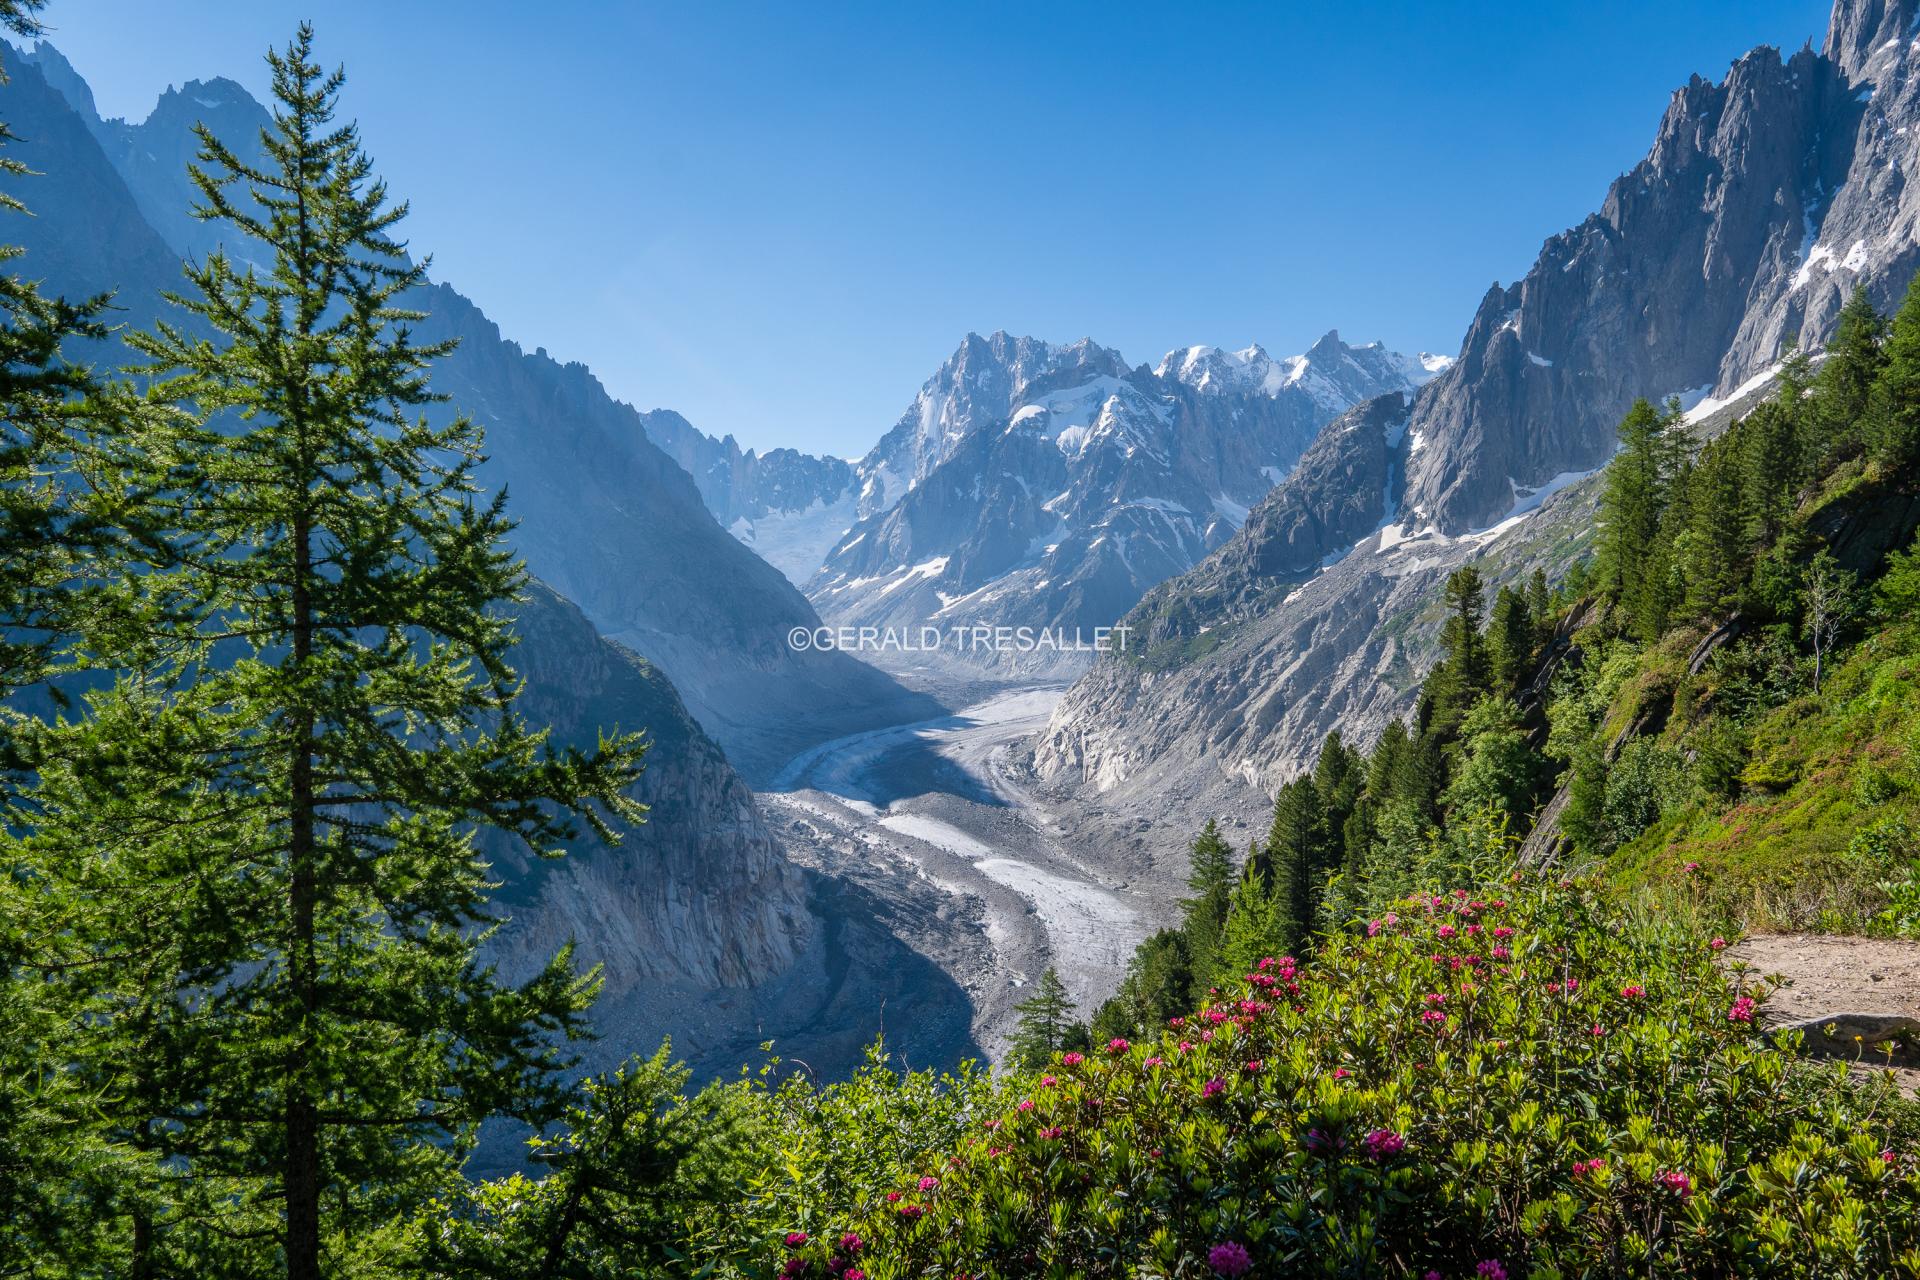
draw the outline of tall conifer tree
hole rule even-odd
[[[406,209],[389,204],[352,127],[334,121],[342,74],[323,74],[304,25],[285,53],[269,54],[276,108],[259,168],[200,130],[202,216],[231,223],[266,265],[241,267],[221,252],[190,268],[180,304],[197,322],[137,336],[156,399],[185,407],[143,438],[171,525],[172,557],[141,580],[150,599],[192,614],[144,652],[138,671],[97,699],[106,725],[94,760],[53,773],[38,846],[78,881],[136,875],[147,888],[119,907],[122,925],[169,893],[173,914],[137,947],[114,949],[99,927],[73,944],[102,947],[96,986],[125,1000],[99,1014],[135,1073],[119,1082],[120,1122],[190,1178],[209,1215],[183,1218],[164,1250],[199,1274],[271,1272],[315,1280],[436,1189],[481,1120],[496,1114],[541,1121],[560,1106],[556,1069],[593,987],[562,955],[522,987],[504,986],[477,957],[493,919],[475,833],[492,827],[554,855],[583,819],[611,839],[610,818],[639,818],[625,792],[639,770],[639,743],[615,739],[596,752],[554,751],[515,717],[509,612],[527,577],[501,541],[510,527],[500,502],[476,494],[480,433],[467,418],[430,422],[428,365],[447,348],[414,344],[402,296],[425,278],[391,234]]]

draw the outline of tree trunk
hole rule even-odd
[[[317,966],[315,954],[315,907],[316,887],[314,821],[315,800],[311,750],[314,721],[305,705],[295,717],[289,780],[290,826],[289,859],[290,933],[288,963],[300,1023],[287,1073],[286,1116],[286,1255],[288,1280],[320,1280],[320,1153],[317,1102],[311,1095],[308,1072],[317,1008]],[[312,652],[312,603],[309,590],[311,528],[304,514],[295,520],[292,532],[296,559],[292,598],[292,666],[298,672]]]

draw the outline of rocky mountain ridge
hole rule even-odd
[[[1086,340],[1060,348],[1029,338],[970,335],[862,466],[865,516],[834,549],[807,591],[828,622],[904,631],[1004,625],[1084,638],[1116,621],[1154,584],[1188,569],[1234,534],[1252,505],[1289,471],[1328,417],[1382,391],[1411,392],[1448,364],[1444,357],[1402,357],[1376,344],[1351,347],[1331,331],[1303,355],[1275,360],[1256,345],[1238,353],[1194,346],[1168,353],[1156,368],[1129,367],[1119,353]],[[1056,672],[1085,664],[1085,652],[993,653],[991,666]]]
[[[768,776],[804,745],[891,716],[924,713],[922,702],[867,665],[839,653],[794,650],[786,641],[790,630],[819,625],[812,606],[779,572],[718,527],[687,473],[650,440],[642,414],[611,397],[587,367],[525,350],[454,288],[437,281],[406,301],[428,315],[415,329],[421,339],[459,338],[459,346],[435,367],[435,386],[450,398],[433,412],[467,411],[486,429],[487,460],[478,473],[484,486],[509,489],[518,522],[512,541],[536,573],[580,606],[604,633],[630,645],[667,671],[697,719],[750,777]],[[144,122],[100,121],[82,80],[51,43],[10,59],[19,65],[15,98],[53,87],[65,100],[66,112],[44,99],[29,118],[61,133],[40,167],[65,184],[103,153],[119,181],[95,180],[70,202],[95,220],[110,208],[127,222],[145,222],[138,265],[94,250],[98,235],[84,225],[43,224],[29,248],[61,287],[77,293],[118,287],[130,323],[143,324],[179,277],[178,260],[220,247],[221,226],[183,215],[197,199],[186,172],[195,121],[206,123],[243,157],[255,156],[267,112],[232,81],[193,82],[165,94]],[[101,145],[80,148],[77,123]]]
[[[1791,337],[1818,348],[1856,283],[1890,310],[1920,261],[1920,55],[1914,0],[1840,0],[1822,53],[1757,50],[1736,61],[1719,84],[1696,78],[1674,94],[1645,161],[1613,184],[1599,213],[1548,241],[1524,279],[1489,291],[1467,333],[1457,362],[1401,406],[1390,399],[1363,407],[1329,428],[1295,473],[1257,506],[1237,535],[1197,569],[1151,594],[1127,620],[1152,638],[1147,654],[1103,661],[1062,699],[1032,758],[1039,775],[1126,827],[1143,815],[1179,810],[1186,826],[1213,807],[1258,808],[1280,783],[1306,766],[1331,728],[1364,744],[1409,707],[1439,620],[1432,599],[1446,571],[1469,558],[1564,573],[1593,517],[1591,472],[1610,456],[1615,425],[1634,397],[1680,395],[1704,413],[1757,391]]]

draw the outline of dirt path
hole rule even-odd
[[[1783,978],[1785,983],[1768,998],[1763,1008],[1767,1023],[1784,1023],[1847,1013],[1898,1015],[1920,1018],[1920,942],[1802,934],[1761,935],[1745,940],[1729,952],[1729,959],[1746,962],[1761,978]],[[1903,1089],[1910,1093],[1920,1091],[1920,1068],[1894,1071]]]

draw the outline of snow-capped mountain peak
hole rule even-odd
[[[1387,350],[1380,341],[1352,347],[1341,340],[1337,330],[1331,330],[1303,354],[1273,358],[1257,343],[1236,351],[1201,344],[1170,351],[1154,370],[1157,376],[1178,381],[1202,393],[1278,395],[1287,388],[1300,388],[1327,414],[1337,414],[1370,397],[1388,391],[1413,391],[1446,369],[1452,359],[1425,353],[1411,357]]]

